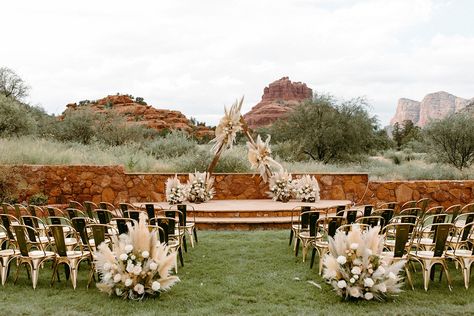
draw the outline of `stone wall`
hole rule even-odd
[[[165,181],[175,174],[157,174],[147,173],[141,174],[125,173],[123,166],[53,166],[19,165],[17,166],[0,166],[0,172],[8,172],[12,174],[11,184],[18,187],[20,201],[26,201],[32,195],[36,193],[43,193],[49,196],[49,203],[64,203],[70,200],[99,202],[104,201],[114,203],[125,202],[164,201]],[[264,183],[258,175],[252,174],[215,174],[216,199],[262,199],[267,198],[268,185]],[[346,199],[358,202],[362,197],[367,187],[368,179],[367,174],[315,174],[320,184],[322,199]],[[178,174],[181,182],[185,182],[188,174]]]
[[[64,203],[72,199],[82,201],[90,200],[96,202],[105,201],[113,203],[125,202],[164,201],[165,180],[175,174],[154,174],[150,173],[140,174],[126,173],[122,166],[44,166],[20,165],[18,166],[0,166],[0,172],[8,173],[11,185],[18,187],[20,201],[26,201],[32,195],[36,193],[43,193],[49,196],[49,203]],[[381,202],[392,201],[403,202],[428,197],[438,204],[445,206],[474,202],[474,180],[456,181],[447,180],[405,181],[368,181],[368,175],[356,173],[326,174],[315,174],[320,184],[322,199],[346,199],[357,203],[374,204]],[[268,187],[256,174],[215,174],[216,199],[260,199],[267,198]],[[187,181],[187,174],[177,174],[182,182]]]

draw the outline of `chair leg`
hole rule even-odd
[[[197,244],[198,242],[197,231],[197,227],[194,227],[193,231],[194,235],[194,239],[196,242]]]
[[[21,267],[24,263],[20,263],[19,265],[17,262],[17,267],[15,275],[14,283],[15,285],[19,277],[19,274]]]
[[[50,286],[53,286],[55,282],[55,277],[57,273],[57,268],[59,264],[55,261],[54,261],[53,265],[53,269],[51,281]]]
[[[300,239],[298,238],[296,239],[295,250],[295,255],[297,258],[299,250]]]
[[[404,267],[408,282],[408,283],[411,288],[413,292],[414,290],[414,286],[412,281],[411,274],[409,270],[409,268],[406,263],[405,267]]]
[[[37,284],[39,273],[39,268],[40,262],[35,260],[33,260],[33,261],[30,267],[31,267],[31,274],[33,289],[35,289]]]
[[[182,268],[184,265],[183,255],[182,250],[180,246],[178,250],[179,258]]]
[[[441,264],[446,274],[446,276],[448,284],[449,290],[452,291],[452,283],[449,273],[448,268],[445,261],[444,260]]]
[[[78,268],[73,265],[70,268],[70,276],[72,285],[74,290],[76,289],[77,283],[77,273],[78,273],[77,269]]]
[[[194,241],[193,234],[193,230],[192,227],[190,231],[188,230],[187,232],[190,239],[191,247],[194,248]]]
[[[316,248],[313,248],[312,251],[310,266],[310,269],[314,268],[313,267],[315,257],[316,253]]]
[[[426,262],[423,266],[423,274],[424,288],[426,292],[428,289],[430,278],[431,268],[431,264],[427,263]]]
[[[184,249],[187,254],[187,244],[186,237],[187,236],[183,235],[183,239]]]
[[[289,246],[291,246],[293,239],[293,229],[290,229],[290,235],[289,242]]]

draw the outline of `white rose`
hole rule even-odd
[[[143,259],[144,258],[148,258],[149,256],[149,252],[147,251],[143,251],[142,254]]]
[[[389,272],[388,277],[393,280],[396,280],[397,277],[396,276],[393,272]]]
[[[139,294],[143,294],[144,292],[144,286],[142,284],[138,283],[134,286],[134,291],[138,293]]]
[[[373,294],[369,292],[366,292],[364,296],[365,299],[368,300],[369,300],[373,299]]]
[[[374,285],[374,281],[370,278],[365,278],[364,281],[364,286],[367,287],[372,287]]]
[[[349,283],[355,283],[356,280],[353,278],[352,277],[349,281],[351,282]]]
[[[133,261],[134,260],[136,259],[136,256],[132,254],[130,257]]]
[[[131,286],[133,282],[132,279],[128,278],[125,280],[125,286],[129,287],[130,286]]]
[[[111,264],[107,262],[105,264],[104,262],[103,269],[107,271],[110,270],[111,266]]]
[[[133,274],[138,275],[136,276],[140,275],[141,271],[142,273],[142,269],[141,267],[137,265],[138,266],[135,266],[133,270]]]
[[[353,276],[357,281],[359,279],[359,275],[355,275]]]
[[[122,253],[121,255],[120,253],[119,259],[123,261],[126,261],[128,259],[128,255],[124,253]]]
[[[126,252],[126,253],[130,253],[133,249],[133,246],[131,244],[127,244],[124,249]]]
[[[115,283],[117,283],[121,281],[121,276],[122,278],[121,274],[115,274],[113,279]]]
[[[350,247],[352,250],[356,250],[359,246],[359,244],[357,243],[351,243]]]
[[[338,256],[337,258],[337,262],[342,265],[346,263],[347,261],[346,257],[344,256]]]
[[[158,267],[157,263],[153,262],[151,263],[150,264],[150,270],[154,270],[153,271],[157,269]]]
[[[358,288],[356,287],[350,287],[348,293],[349,291],[349,295],[355,298],[357,298],[361,296],[361,294]]]
[[[378,286],[378,287],[380,291],[380,292],[385,293],[387,290],[385,283],[380,283]]]
[[[361,268],[357,266],[355,266],[351,269],[351,273],[355,275],[357,275],[361,274]]]
[[[132,261],[129,261],[126,267],[126,271],[129,273],[131,273],[133,270],[135,266],[130,262]]]
[[[152,284],[152,289],[153,291],[157,291],[161,288],[161,284],[157,281],[154,281]]]
[[[338,288],[342,289],[346,287],[347,285],[346,281],[344,280],[339,280],[337,284]]]

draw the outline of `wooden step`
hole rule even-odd
[[[196,224],[199,229],[206,230],[241,230],[272,229],[282,229],[289,228],[291,223],[291,217],[277,216],[278,217],[263,216],[261,217],[196,217]]]

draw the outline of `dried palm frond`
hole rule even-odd
[[[257,170],[264,181],[267,182],[268,180],[267,170],[271,171],[272,169],[280,172],[283,171],[283,167],[276,161],[271,157],[271,150],[269,145],[271,137],[268,135],[264,143],[258,134],[256,143],[247,142],[248,152],[248,159],[250,163],[252,168]]]
[[[241,109],[243,102],[243,96],[240,101],[236,100],[234,104],[229,108],[231,109],[224,108],[225,114],[221,119],[215,131],[215,138],[210,142],[215,144],[211,147],[211,153],[216,154],[222,149],[232,148],[234,142],[236,138],[237,133],[242,130],[241,115]]]

